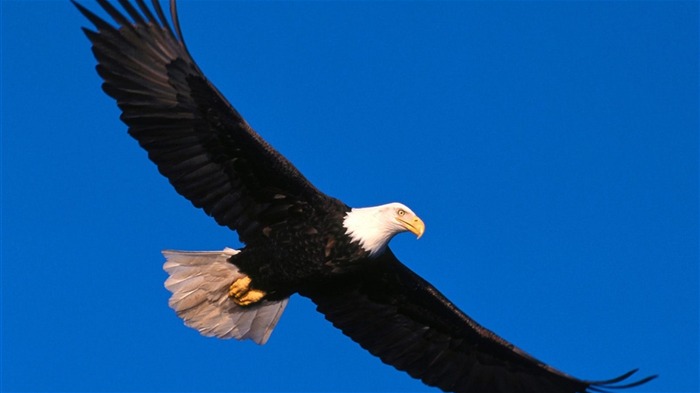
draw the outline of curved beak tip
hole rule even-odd
[[[413,223],[413,229],[414,229],[413,233],[417,235],[417,239],[420,239],[423,235],[425,231],[425,225],[423,221],[418,218],[416,218]]]
[[[417,240],[421,238],[425,231],[425,224],[420,218],[416,217],[411,220],[399,219],[405,229],[405,230],[409,231],[417,236]]]

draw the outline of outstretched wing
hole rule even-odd
[[[318,311],[344,333],[386,363],[445,391],[455,392],[524,393],[567,393],[591,391],[603,391],[607,388],[620,388],[636,386],[654,378],[650,377],[624,385],[618,383],[631,376],[634,371],[607,381],[583,381],[567,375],[543,363],[481,326],[462,312],[431,285],[400,262],[388,251],[374,262],[370,270],[301,292],[316,303]]]
[[[293,165],[264,141],[206,78],[188,52],[181,33],[174,1],[170,5],[173,30],[157,0],[153,1],[153,11],[141,0],[136,1],[138,9],[126,0],[119,1],[125,13],[118,10],[105,0],[97,0],[118,25],[113,26],[79,4],[73,3],[95,26],[97,31],[83,29],[93,46],[93,52],[98,62],[97,71],[104,80],[103,90],[115,99],[122,112],[121,119],[128,125],[128,131],[148,153],[149,157],[180,194],[210,215],[221,225],[237,230],[242,241],[247,243],[260,234],[261,222],[283,216],[287,210],[325,198]]]

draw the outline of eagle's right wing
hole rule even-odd
[[[149,157],[178,192],[215,219],[218,223],[237,231],[242,241],[246,243],[261,235],[261,228],[275,220],[283,220],[288,211],[326,197],[321,193],[287,160],[263,140],[205,77],[188,52],[182,37],[174,2],[170,5],[173,30],[157,0],[153,1],[154,14],[142,0],[136,0],[138,9],[126,0],[119,1],[126,13],[121,12],[104,0],[97,1],[118,24],[116,28],[74,1],[75,6],[95,25],[97,31],[82,29],[93,44],[93,52],[98,62],[97,71],[104,80],[103,90],[115,99],[122,112],[121,119],[127,124],[129,132],[148,153]]]

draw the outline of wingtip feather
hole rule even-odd
[[[651,375],[637,380],[622,384],[619,383],[625,381],[640,370],[637,367],[617,377],[608,380],[598,381],[589,381],[589,390],[591,391],[604,393],[612,390],[616,390],[632,388],[645,384],[657,378],[659,375]]]

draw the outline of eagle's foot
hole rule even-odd
[[[229,288],[228,296],[239,306],[247,306],[258,302],[263,299],[266,294],[264,291],[250,288],[251,280],[247,275],[234,281]]]

